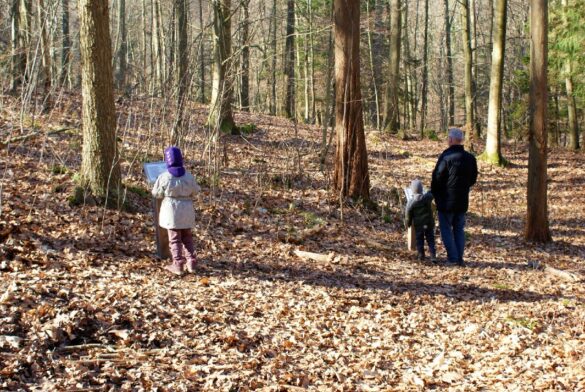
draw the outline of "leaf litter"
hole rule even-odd
[[[343,214],[335,194],[328,190],[332,172],[319,170],[320,129],[278,118],[244,113],[236,114],[237,122],[257,124],[254,134],[223,137],[224,163],[220,173],[210,173],[203,164],[205,107],[193,107],[185,154],[204,187],[195,201],[198,218],[194,232],[201,264],[197,274],[178,278],[164,272],[164,262],[156,259],[148,187],[142,176],[140,161],[159,159],[169,118],[157,118],[153,128],[147,128],[148,99],[120,103],[120,124],[129,124],[120,143],[125,159],[122,168],[131,211],[108,210],[96,205],[71,206],[68,201],[79,165],[80,133],[61,133],[8,146],[0,152],[2,171],[2,215],[0,221],[0,388],[4,390],[179,390],[344,391],[413,390],[585,390],[585,301],[583,281],[564,280],[528,266],[535,262],[585,276],[584,155],[553,149],[549,161],[549,211],[554,243],[544,246],[526,243],[521,237],[526,207],[527,152],[524,144],[509,142],[503,151],[513,165],[505,170],[480,163],[480,180],[472,192],[467,228],[467,268],[452,268],[417,262],[405,248],[399,191],[418,175],[428,187],[433,164],[445,144],[432,141],[403,141],[375,132],[367,132],[372,193],[378,208],[344,205]],[[15,133],[14,116],[0,119],[2,141]],[[78,126],[79,111],[71,106],[61,117]],[[60,127],[42,116],[38,123],[53,128]]]

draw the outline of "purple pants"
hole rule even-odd
[[[188,261],[190,264],[195,264],[197,260],[194,247],[192,233],[191,229],[168,229],[169,243],[173,263],[181,267]]]

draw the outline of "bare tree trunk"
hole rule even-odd
[[[205,92],[205,39],[203,17],[203,11],[202,2],[205,0],[199,0],[199,22],[201,31],[200,35],[201,39],[199,47],[198,60],[199,58],[199,81],[200,87],[198,101],[202,103],[206,103]]]
[[[580,148],[579,143],[579,130],[576,106],[576,102],[573,90],[572,69],[572,65],[570,60],[567,60],[567,75],[565,79],[565,83],[567,96],[568,118],[569,132],[569,145],[572,150],[577,150]]]
[[[249,111],[250,102],[249,95],[249,85],[250,63],[250,50],[249,43],[250,45],[249,23],[250,25],[249,16],[249,6],[250,0],[242,0],[241,3],[243,15],[242,36],[242,49],[241,72],[241,88],[240,92],[241,100],[241,107],[243,111]]]
[[[367,154],[363,124],[362,101],[360,86],[360,0],[334,0],[335,54],[336,127],[337,143],[334,178],[335,187],[342,197],[348,196],[354,199],[369,199],[369,180]]]
[[[160,11],[158,0],[152,0],[152,54],[154,63],[155,95],[163,95],[164,71],[164,64],[162,44],[162,32],[161,34],[162,27],[160,23],[159,13]]]
[[[287,13],[286,39],[285,44],[285,56],[284,67],[286,91],[285,100],[285,115],[289,118],[296,118],[295,83],[295,6],[295,0],[288,0]]]
[[[493,41],[492,58],[489,99],[486,149],[483,155],[485,160],[496,165],[501,165],[505,163],[501,153],[501,120],[504,61],[506,33],[507,7],[507,0],[497,0],[495,15],[495,40]]]
[[[453,65],[451,45],[451,23],[449,11],[449,0],[444,0],[445,24],[445,40],[446,46],[447,68],[448,97],[449,111],[449,125],[455,125],[455,93],[453,75]]]
[[[24,72],[21,68],[19,49],[19,37],[20,33],[19,29],[20,15],[20,0],[12,0],[10,12],[11,24],[11,73],[10,86],[9,88],[10,92],[15,92],[18,87],[21,83]]]
[[[37,21],[40,29],[41,37],[42,67],[43,65],[43,85],[45,98],[44,99],[44,108],[47,109],[52,105],[50,94],[51,94],[51,83],[52,79],[51,68],[51,64],[50,47],[47,32],[47,27],[50,20],[47,14],[44,4],[44,0],[38,0],[37,5]]]
[[[209,111],[208,126],[224,133],[228,133],[237,134],[238,130],[235,124],[232,111],[233,75],[229,74],[232,70],[231,65],[231,0],[212,0],[214,15],[213,25],[214,27],[214,55],[212,96]]]
[[[108,0],[79,0],[80,36],[80,45],[82,81],[82,95],[83,145],[81,171],[82,184],[90,189],[93,195],[102,198],[117,197],[120,183],[120,171],[116,137],[116,124],[113,85],[111,42],[109,24]]]
[[[276,67],[277,45],[276,35],[277,27],[276,9],[277,5],[277,0],[272,0],[271,21],[271,51],[272,55],[271,78],[270,85],[271,89],[270,100],[270,115],[276,115],[276,85],[277,81],[276,74]]]
[[[469,141],[469,146],[470,150],[473,150],[473,143],[475,139],[474,95],[473,91],[472,58],[471,44],[470,27],[470,13],[469,0],[462,0],[461,3],[462,23],[463,27],[462,32],[463,33],[462,42],[464,47],[465,61],[465,115],[467,136]]]
[[[565,61],[565,73],[566,71],[565,83],[567,98],[568,119],[569,137],[569,145],[572,150],[579,150],[579,131],[575,97],[573,90],[573,64],[570,58]],[[569,0],[562,0],[563,12],[566,13],[569,9]],[[565,19],[565,24],[566,22],[566,16]]]
[[[118,0],[118,33],[119,45],[116,57],[117,63],[116,76],[115,78],[117,87],[121,89],[125,88],[127,67],[127,41],[126,18],[126,6],[125,4],[126,0]]]
[[[143,73],[140,78],[143,92],[146,90],[146,78],[145,76],[147,68],[147,44],[146,21],[146,0],[141,0],[141,26],[142,30],[141,34],[142,38],[142,67]]]
[[[547,196],[547,75],[548,49],[548,0],[530,0],[530,9],[531,52],[530,59],[529,132],[529,152],[527,198],[527,218],[525,232],[525,236],[528,241],[543,242],[549,242],[551,238],[548,219]]]
[[[372,73],[372,89],[374,94],[375,116],[375,123],[376,129],[380,129],[381,125],[381,118],[379,97],[376,70],[374,59],[374,47],[372,38],[372,34],[370,24],[370,19],[369,1],[366,2],[367,22],[368,29],[367,31],[368,43],[369,63],[370,69]]]
[[[188,40],[188,28],[187,24],[188,16],[188,5],[187,0],[175,0],[175,6],[177,26],[178,55],[176,79],[177,89],[177,115],[171,136],[171,144],[181,146],[185,130],[184,117],[185,106],[187,98],[187,91],[190,79],[188,75],[189,63]]]
[[[315,87],[315,83],[314,44],[313,19],[312,0],[308,0],[309,24],[309,53],[310,75],[310,116],[310,122],[313,123],[315,122],[316,109],[315,94],[316,96]]]
[[[62,42],[61,61],[61,65],[60,80],[61,84],[65,83],[65,82],[68,77],[68,72],[70,60],[71,46],[70,32],[69,21],[69,0],[61,0],[62,16]]]
[[[390,7],[390,22],[391,26],[390,37],[390,59],[389,74],[386,97],[386,115],[384,128],[388,131],[394,133],[398,132],[400,126],[399,121],[399,73],[401,37],[401,7],[400,0],[391,0]]]
[[[429,0],[425,0],[425,14],[424,31],[423,54],[423,68],[421,96],[422,101],[421,106],[420,135],[421,139],[425,136],[426,125],[426,121],[428,85],[428,44],[429,4]]]

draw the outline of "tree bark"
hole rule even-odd
[[[154,95],[163,95],[164,63],[163,58],[161,25],[159,15],[160,9],[158,4],[158,0],[152,0],[152,54],[154,65]]]
[[[61,67],[60,78],[61,84],[65,83],[67,78],[69,65],[70,61],[71,45],[70,33],[69,18],[69,0],[61,0],[62,16],[62,40],[61,63]]]
[[[565,73],[566,71],[565,83],[567,99],[568,118],[569,136],[569,146],[571,150],[579,150],[579,131],[576,104],[576,100],[574,95],[573,80],[573,63],[571,57],[565,61]],[[569,0],[562,0],[563,12],[567,12],[569,8]]]
[[[126,18],[126,0],[118,0],[118,33],[119,45],[116,57],[116,61],[117,65],[115,78],[117,87],[122,90],[125,87],[127,67],[127,41]]]
[[[334,184],[341,197],[348,196],[354,199],[369,199],[369,182],[368,165],[363,122],[362,101],[360,86],[360,4],[359,0],[334,0],[335,58],[336,131],[337,141],[335,161]]]
[[[495,40],[493,41],[490,83],[486,148],[484,155],[485,160],[496,165],[501,165],[505,162],[501,153],[501,123],[503,80],[507,13],[507,0],[496,0],[495,19]]]
[[[446,46],[447,68],[448,97],[449,113],[449,125],[455,125],[455,93],[453,75],[453,65],[451,45],[451,23],[449,11],[449,0],[444,0],[445,24],[445,42]]]
[[[188,71],[189,67],[188,36],[187,22],[188,18],[188,5],[187,0],[175,0],[175,6],[177,26],[177,48],[178,53],[176,79],[177,91],[177,113],[171,136],[171,144],[181,146],[184,133],[184,115],[187,96],[187,91],[189,83]]]
[[[250,0],[242,0],[241,3],[243,15],[242,32],[242,47],[241,70],[241,88],[240,92],[241,102],[241,109],[244,111],[250,111],[249,86],[250,62],[250,46],[249,48],[250,40],[249,27],[250,23],[249,18],[249,6]]]
[[[14,93],[21,83],[24,72],[22,72],[20,61],[19,46],[19,37],[20,33],[19,29],[20,15],[20,0],[12,0],[10,12],[11,24],[11,77],[9,90]]]
[[[384,128],[388,131],[394,133],[398,132],[400,126],[399,119],[399,73],[401,37],[401,7],[400,0],[391,0],[390,5],[390,22],[391,26],[390,37],[389,73],[386,97],[386,116]]]
[[[289,118],[296,118],[295,81],[295,0],[288,0],[287,11],[287,22],[286,31],[285,52],[284,67],[286,91],[285,100],[285,115]]]
[[[44,93],[44,105],[45,110],[52,106],[51,98],[51,87],[52,83],[51,64],[50,48],[47,31],[47,27],[50,20],[46,12],[44,4],[44,0],[38,0],[37,5],[37,21],[40,28],[41,40],[42,65],[43,71],[42,73]]]
[[[276,12],[277,4],[277,0],[272,0],[271,21],[271,45],[272,61],[270,81],[270,104],[269,113],[272,115],[276,115],[276,85],[277,81],[276,74],[276,70],[277,42],[276,38],[277,24]]]
[[[210,105],[208,121],[208,126],[224,133],[237,133],[238,130],[234,122],[232,110],[233,80],[231,66],[231,0],[213,0],[212,3],[214,15],[213,25],[214,29],[214,55],[213,72],[212,95]]]
[[[202,103],[206,103],[205,92],[205,45],[204,32],[203,15],[203,11],[202,2],[205,0],[199,0],[199,21],[201,33],[200,34],[200,41],[198,57],[199,63],[199,81],[200,87],[198,101]]]
[[[549,242],[551,238],[548,219],[547,198],[547,82],[548,42],[548,0],[530,0],[530,28],[531,34],[530,67],[529,123],[529,150],[527,200],[527,218],[525,232],[526,240],[537,242]]]
[[[469,0],[462,0],[461,3],[462,23],[463,27],[462,32],[463,33],[462,42],[464,47],[464,51],[465,63],[464,61],[465,73],[465,126],[470,146],[470,150],[473,150],[473,143],[475,138],[474,97],[473,89],[472,60],[470,22],[470,13]]]
[[[423,62],[421,98],[421,111],[420,130],[420,134],[421,140],[425,135],[426,125],[426,121],[428,85],[428,44],[429,4],[429,0],[425,0],[424,32],[423,53]]]
[[[94,196],[105,198],[116,197],[120,183],[120,171],[116,137],[116,124],[113,85],[111,41],[109,25],[108,0],[79,0],[80,33],[80,45],[82,84],[82,98],[83,142],[81,172],[82,184],[88,187]]]

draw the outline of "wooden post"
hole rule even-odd
[[[407,242],[407,248],[410,252],[416,250],[416,239],[414,227],[412,224],[411,226],[407,228],[407,234],[406,232]],[[406,196],[406,202],[408,203],[413,196],[412,192],[410,188],[404,188],[405,198]]]
[[[152,198],[153,212],[153,221],[155,230],[156,238],[156,242],[157,254],[158,258],[163,259],[170,259],[170,251],[168,234],[167,230],[159,226],[158,221],[160,209],[162,203],[162,199],[158,199],[154,197]]]
[[[153,224],[154,226],[156,239],[157,255],[160,259],[166,259],[170,258],[170,251],[168,233],[166,229],[160,227],[158,223],[159,221],[159,215],[162,199],[157,199],[156,197],[152,197]],[[148,185],[152,187],[160,174],[166,170],[166,166],[165,162],[153,162],[144,164],[144,170]]]

